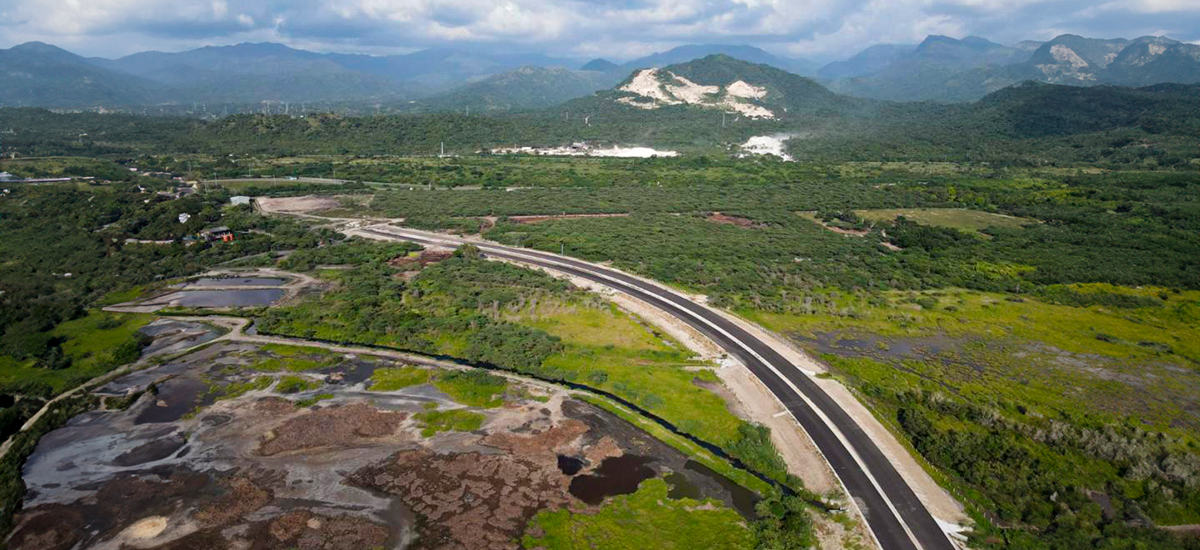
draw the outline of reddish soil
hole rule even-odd
[[[357,403],[348,405],[323,407],[290,419],[274,429],[264,439],[258,450],[259,454],[266,456],[298,450],[330,446],[340,448],[345,448],[361,443],[363,439],[376,438],[392,435],[407,415],[401,412],[381,411],[365,403]]]
[[[239,475],[224,481],[220,484],[225,492],[196,512],[194,518],[205,526],[218,526],[228,524],[249,513],[256,511],[271,502],[274,493],[266,487],[282,481],[284,474],[280,473],[270,474],[264,479],[252,480],[247,476]]]
[[[208,475],[190,472],[162,473],[166,481],[153,481],[158,476],[148,475],[144,476],[126,475],[112,479],[98,488],[94,498],[68,505],[60,504],[45,504],[20,512],[16,517],[17,527],[8,542],[10,547],[25,550],[66,550],[109,538],[143,517],[154,515],[169,515],[179,501],[197,498],[205,492],[210,483]]]
[[[218,549],[323,550],[354,550],[386,547],[389,537],[387,528],[363,518],[348,516],[326,516],[317,514],[309,510],[294,510],[274,519],[250,523],[241,535],[228,538],[222,533],[223,528],[212,528],[201,530],[171,542],[157,546],[154,550],[214,550]]]
[[[747,218],[726,215],[719,212],[712,212],[705,220],[717,223],[729,224],[744,228],[758,228],[765,227],[764,224],[759,223]]]
[[[394,267],[405,269],[411,268],[422,267],[442,261],[452,256],[453,252],[447,251],[438,251],[424,250],[418,256],[412,257],[402,257],[396,258],[387,262]]]
[[[867,235],[871,232],[868,230],[845,229],[828,224],[819,219],[814,219],[813,221],[828,230],[837,233],[850,236],[862,237]]]
[[[447,550],[514,549],[529,520],[541,509],[568,507],[573,499],[567,491],[569,479],[553,466],[512,455],[478,453],[440,454],[424,448],[397,453],[381,463],[361,469],[348,477],[348,484],[396,495],[423,520],[421,536],[416,542],[418,548]]]
[[[535,459],[548,459],[552,461],[556,459],[556,450],[573,441],[588,431],[587,425],[580,421],[573,419],[569,419],[543,432],[528,436],[507,432],[492,433],[483,439],[482,444],[508,451],[518,455]]]
[[[258,471],[215,480],[208,475],[194,472],[177,472],[166,477],[166,481],[151,481],[168,473],[147,471],[144,475],[118,477],[101,486],[94,497],[68,505],[56,504],[40,505],[18,515],[18,528],[9,541],[10,547],[25,550],[64,550],[90,547],[102,541],[109,541],[140,519],[154,515],[171,516],[189,503],[198,503],[198,508],[191,516],[201,529],[183,537],[152,547],[159,550],[205,550],[259,548],[277,550],[350,550],[385,547],[390,538],[390,528],[361,517],[320,515],[306,509],[296,509],[277,517],[251,522],[246,520],[275,502],[273,487],[280,487],[287,476],[277,471]],[[242,531],[236,536],[226,536],[232,526],[241,526]]]

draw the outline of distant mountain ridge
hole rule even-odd
[[[65,107],[128,106],[201,103],[254,104],[261,102],[357,102],[388,103],[416,99],[429,108],[531,108],[550,105],[612,86],[636,67],[662,66],[724,51],[748,61],[769,63],[784,70],[802,71],[814,68],[808,61],[782,58],[750,46],[697,45],[682,46],[620,65],[595,59],[579,72],[566,69],[579,66],[582,60],[534,54],[494,54],[435,48],[402,55],[381,56],[311,52],[273,43],[246,43],[229,46],[211,46],[175,53],[147,51],[115,59],[85,58],[49,45],[32,43],[0,51],[5,68],[15,68],[0,75],[6,85],[0,92],[0,105]],[[526,67],[536,67],[550,71],[532,72]],[[547,89],[534,88],[540,81]]]
[[[1200,82],[1200,46],[1180,42],[1169,38],[1149,36],[1133,40],[1088,38],[1067,34],[1046,42],[1024,41],[1012,46],[1003,46],[974,36],[959,40],[933,35],[908,52],[890,46],[869,48],[847,61],[832,63],[817,71],[833,90],[855,96],[879,99],[910,101],[918,100],[973,101],[1002,88],[1028,80],[1056,84],[1087,86],[1103,84],[1137,87],[1169,82],[1186,84]]]
[[[33,42],[0,51],[0,106],[37,106],[59,108],[126,108],[160,106],[164,112],[195,112],[201,104],[235,106],[242,113],[260,105],[319,103],[321,108],[349,112],[388,106],[398,110],[527,110],[547,107],[607,90],[645,69],[663,69],[717,56],[779,71],[766,80],[783,81],[786,75],[817,75],[830,91],[857,97],[890,100],[975,101],[995,91],[1027,80],[1077,86],[1110,85],[1142,87],[1159,83],[1200,83],[1200,46],[1153,35],[1126,41],[1063,35],[1046,42],[1024,41],[1008,47],[979,37],[930,36],[917,45],[876,44],[843,61],[831,63],[818,69],[808,60],[782,57],[748,45],[685,45],[619,64],[603,59],[588,60],[535,54],[507,54],[438,48],[391,56],[311,52],[271,43],[205,47],[178,53],[142,52],[117,59],[85,58],[51,45]],[[729,98],[729,86],[697,81],[677,70],[642,75],[647,87],[652,80],[665,87],[654,101],[685,101],[669,89],[681,86],[675,77],[687,78],[700,87],[695,92]],[[747,96],[731,103],[759,104],[761,100]],[[737,87],[734,94],[750,91]]]
[[[589,95],[596,91],[612,87],[621,78],[612,72],[583,70],[575,71],[557,67],[550,68],[527,66],[493,76],[478,82],[468,84],[427,100],[414,102],[408,110],[429,111],[468,111],[478,113],[494,111],[524,110],[541,108],[559,104],[569,100]]]
[[[31,42],[0,51],[0,105],[32,105],[52,107],[66,107],[104,103],[123,105],[143,104],[157,101],[160,91],[155,83],[128,75],[121,74],[92,65],[85,59],[60,48],[39,42]]]

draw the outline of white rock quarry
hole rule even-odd
[[[726,88],[726,93],[730,96],[751,99],[762,99],[766,97],[767,91],[765,88],[753,86],[741,80],[737,80]]]
[[[659,69],[648,69],[639,72],[629,83],[619,89],[622,91],[631,92],[650,99],[667,104],[677,104],[681,102],[676,100],[666,93],[658,79]],[[639,107],[643,105],[625,101],[625,102]]]
[[[793,136],[789,134],[775,134],[771,135],[755,136],[740,146],[745,154],[764,155],[774,155],[786,161],[794,161],[793,157],[786,153],[785,146],[785,142]]]
[[[1061,44],[1057,44],[1052,47],[1050,51],[1055,60],[1061,63],[1067,63],[1074,69],[1076,69],[1088,66],[1088,63],[1072,50],[1068,47]]]
[[[1051,82],[1057,81],[1055,77],[1060,75],[1067,76],[1080,80],[1096,80],[1095,74],[1081,71],[1089,66],[1089,63],[1081,57],[1072,49],[1062,44],[1057,44],[1051,47],[1050,52],[1057,63],[1036,65]]]
[[[764,99],[768,93],[766,89],[752,85],[740,80],[732,83],[722,90],[720,86],[701,85],[668,71],[657,69],[645,69],[640,71],[625,85],[617,90],[634,94],[636,97],[623,97],[616,100],[621,103],[644,109],[653,109],[666,105],[687,104],[733,112],[752,118],[775,118],[775,114],[770,110],[751,101]]]

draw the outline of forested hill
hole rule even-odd
[[[1028,82],[993,93],[978,102],[958,105],[899,103],[880,103],[875,118],[849,118],[844,132],[788,142],[793,155],[800,159],[835,158],[846,160],[892,160],[937,159],[955,161],[981,161],[1040,165],[1082,162],[1121,165],[1168,165],[1193,170],[1200,167],[1195,143],[1200,134],[1200,85],[1162,84],[1138,89],[1104,86],[1086,88]]]
[[[1106,86],[1088,88],[1028,82],[995,92],[974,105],[977,115],[989,116],[1007,123],[1006,133],[1013,137],[1037,137],[1053,135],[1066,135],[1135,127],[1154,134],[1164,133],[1200,137],[1200,84],[1162,84],[1136,89]]]
[[[798,158],[855,160],[928,159],[1055,163],[1106,161],[1118,164],[1152,162],[1195,168],[1195,143],[1200,134],[1200,85],[1161,85],[1137,89],[1110,87],[1086,88],[1030,83],[999,91],[974,104],[893,103],[845,100],[797,80],[768,81],[747,73],[702,73],[696,66],[680,68],[680,72],[710,83],[749,78],[769,92],[763,100],[750,104],[781,112],[780,118],[729,118],[723,127],[721,109],[679,103],[648,110],[619,103],[603,93],[547,111],[474,115],[431,114],[349,117],[329,114],[294,117],[275,115],[236,115],[213,121],[86,113],[56,114],[41,109],[0,109],[0,128],[5,128],[1,152],[21,155],[98,154],[124,155],[157,152],[236,154],[435,154],[444,142],[448,151],[461,154],[492,147],[518,145],[559,145],[577,140],[671,148],[687,153],[722,153],[753,135],[790,132],[801,136],[788,142]],[[799,89],[815,105],[806,111],[781,107],[771,94],[794,94]]]
[[[716,53],[704,58],[659,68],[642,68],[634,71],[622,82],[612,89],[566,103],[557,110],[581,113],[600,113],[633,121],[651,112],[668,109],[680,116],[694,115],[702,111],[717,111],[756,120],[783,120],[818,111],[845,111],[857,108],[867,102],[837,95],[813,80],[768,65],[751,63]]]

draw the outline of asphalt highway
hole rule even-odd
[[[377,236],[437,246],[473,244],[486,255],[544,267],[594,281],[637,298],[683,321],[711,339],[732,356],[736,357],[781,401],[815,443],[864,516],[870,531],[884,550],[954,550],[955,546],[892,464],[856,422],[805,373],[766,344],[727,318],[665,287],[590,263],[537,251],[466,240],[444,235],[386,226],[360,230]]]

